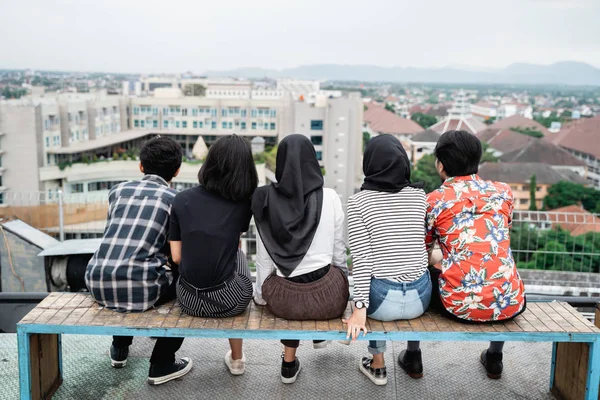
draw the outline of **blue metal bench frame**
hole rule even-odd
[[[237,330],[174,328],[135,328],[115,326],[85,326],[34,324],[17,324],[19,359],[20,393],[22,400],[32,399],[31,384],[30,334],[58,334],[59,367],[61,381],[63,372],[62,363],[61,334],[66,334],[142,336],[163,337],[210,338],[231,338],[276,340],[283,339],[318,340],[345,340],[345,332],[327,331],[277,330]],[[553,342],[552,364],[549,388],[553,388],[557,343],[569,343],[580,342],[589,344],[589,354],[585,396],[585,400],[598,400],[600,380],[600,333],[517,332],[434,332],[394,331],[392,332],[369,332],[366,337],[361,336],[359,340],[380,340],[403,341],[409,340],[432,341],[509,341],[532,342]]]

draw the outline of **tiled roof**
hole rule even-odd
[[[478,136],[481,141],[489,144],[489,147],[502,153],[509,153],[524,148],[532,142],[535,138],[510,130],[512,129],[493,129],[489,128],[482,132]]]
[[[559,146],[589,154],[600,159],[600,115],[592,118],[582,118],[564,126],[560,132],[551,136],[551,141]]]
[[[437,132],[430,130],[426,130],[412,136],[410,140],[413,142],[424,142],[437,143],[438,140],[441,135]]]
[[[572,205],[552,210],[547,213],[550,221],[552,221],[555,226],[559,226],[563,229],[569,232],[574,236],[585,234],[589,232],[600,232],[600,219],[580,206]]]
[[[472,117],[464,117],[456,118],[446,118],[430,127],[429,129],[433,130],[441,134],[448,131],[453,130],[463,130],[475,135],[485,130],[487,127],[484,123]]]
[[[545,135],[549,135],[551,134],[548,129],[538,122],[519,115],[515,115],[510,117],[500,120],[491,125],[489,128],[493,129],[516,128],[532,128],[543,133]]]
[[[366,104],[367,109],[364,113],[364,120],[374,132],[385,134],[414,134],[423,131],[423,127],[411,120],[403,118],[387,110],[383,107],[372,102]]]
[[[547,141],[535,138],[531,138],[528,144],[521,148],[504,154],[499,159],[504,162],[528,162],[547,163],[553,166],[586,166],[585,162],[577,158],[565,150]],[[516,135],[522,135],[518,133]]]
[[[582,184],[587,184],[586,180],[578,175],[569,171],[559,171],[552,168],[549,164],[543,163],[533,163],[499,162],[497,163],[485,163],[479,167],[479,174],[483,179],[487,180],[511,183],[528,183],[533,175],[536,175],[536,182],[539,184],[553,185],[561,181],[569,181]]]

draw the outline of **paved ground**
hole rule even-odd
[[[283,385],[279,379],[281,345],[277,342],[254,340],[246,342],[247,373],[239,377],[230,376],[221,358],[228,348],[226,340],[186,339],[178,355],[191,357],[194,362],[194,369],[182,379],[157,387],[146,385],[148,362],[154,340],[147,338],[135,338],[127,367],[121,370],[111,369],[108,358],[109,337],[65,335],[63,340],[65,380],[54,399],[167,399],[171,400],[184,399],[355,399],[386,398],[409,399],[477,399],[488,398],[511,399],[553,399],[548,390],[551,348],[550,343],[508,343],[505,347],[505,373],[500,381],[489,380],[478,362],[479,352],[486,347],[484,343],[458,343],[424,342],[422,346],[425,366],[425,377],[420,380],[410,380],[395,364],[396,355],[406,346],[401,342],[388,344],[387,360],[389,381],[387,387],[377,387],[358,371],[359,358],[367,354],[366,345],[363,341],[347,347],[336,342],[324,350],[313,350],[310,342],[302,344],[298,354],[304,368],[294,385]],[[16,334],[0,334],[0,400],[13,400],[18,398],[18,375]]]

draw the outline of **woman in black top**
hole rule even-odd
[[[222,137],[212,146],[199,173],[200,185],[177,194],[173,203],[171,213],[170,241],[173,261],[179,265],[180,278],[177,287],[177,295],[182,311],[193,316],[216,318],[231,317],[242,313],[252,299],[253,287],[245,255],[239,248],[240,235],[248,230],[251,217],[250,201],[258,182],[257,173],[248,141],[236,135]],[[246,369],[241,339],[230,339],[231,350],[225,355],[225,363],[233,375],[242,375]]]

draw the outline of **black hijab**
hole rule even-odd
[[[411,184],[410,179],[411,168],[407,154],[404,148],[397,138],[388,134],[384,134],[375,137],[369,141],[366,147],[363,159],[363,170],[365,177],[361,190],[369,190],[385,192],[398,192],[408,186],[416,188],[423,188],[423,183]]]
[[[302,135],[294,134],[284,138],[279,144],[276,161],[276,183],[261,187],[256,190],[252,199],[252,210],[258,231],[267,251],[272,259],[284,276],[289,276],[304,258],[312,242],[320,220],[323,200],[323,176],[317,159],[315,150],[310,140]]]

